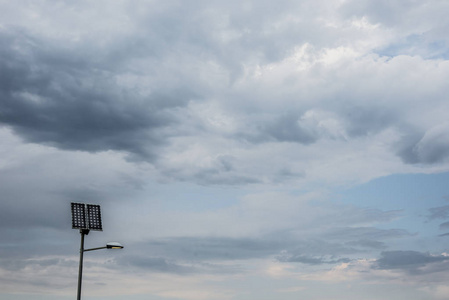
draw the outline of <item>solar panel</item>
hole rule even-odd
[[[71,203],[72,221],[72,228],[77,229],[87,229],[86,219],[85,215],[85,204],[83,203]]]
[[[95,230],[102,231],[102,223],[101,218],[100,205],[87,204],[87,212],[88,222],[88,226],[90,230]]]
[[[102,225],[101,216],[100,205],[89,204],[79,203],[71,203],[72,219],[72,229],[84,229],[102,231]]]

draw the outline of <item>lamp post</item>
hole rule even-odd
[[[120,249],[124,248],[120,243],[116,242],[111,242],[106,244],[106,246],[98,247],[96,248],[84,249],[84,237],[89,234],[90,230],[102,231],[101,215],[100,210],[100,206],[96,205],[80,203],[71,203],[72,217],[72,228],[77,229],[79,228],[81,236],[80,255],[79,268],[78,279],[77,300],[81,299],[82,272],[83,270],[83,260],[84,252],[102,249]]]

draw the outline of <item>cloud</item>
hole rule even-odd
[[[330,239],[333,236],[338,236],[339,239],[343,237],[353,239],[357,241],[361,241],[361,244],[369,238],[374,240],[379,239],[385,239],[403,237],[411,234],[405,230],[401,229],[387,229],[389,230],[375,228],[371,227],[350,227],[348,228],[339,228],[331,229],[328,234]]]
[[[170,262],[163,258],[157,257],[150,257],[146,256],[142,257],[134,256],[126,256],[119,259],[118,264],[120,267],[126,266],[130,266],[144,269],[151,272],[151,271],[168,273],[185,274],[196,272],[194,267],[185,266],[177,264],[174,262]]]
[[[445,205],[445,206],[429,208],[429,214],[427,217],[428,220],[447,220],[449,217],[449,206]],[[444,222],[439,225],[439,229],[441,230],[445,230],[449,228],[449,222]],[[438,236],[443,237],[449,235],[446,233],[445,234],[441,234]]]
[[[62,258],[55,257],[51,258],[46,258],[40,259],[32,258],[34,259],[20,260],[16,259],[12,260],[1,260],[1,267],[9,271],[22,271],[27,268],[32,268],[33,265],[39,268],[43,268],[52,266],[59,265],[67,267],[75,267],[79,264],[75,261]]]
[[[265,257],[277,252],[282,243],[274,240],[257,238],[232,238],[224,237],[184,237],[160,239],[140,244],[142,248],[151,249],[154,256],[159,256],[169,257],[188,261],[200,261],[238,260]]]
[[[361,227],[360,224],[367,222],[371,224],[390,221],[382,216],[359,219],[340,219],[339,215],[345,215],[346,206],[329,208],[308,206],[304,204],[290,203],[284,199],[284,204],[278,194],[277,200],[278,206],[274,206],[266,200],[272,197],[265,198],[255,197],[237,205],[214,212],[194,213],[183,212],[181,223],[179,214],[170,213],[145,215],[151,222],[140,221],[143,228],[150,228],[161,237],[157,238],[149,236],[144,240],[145,229],[134,233],[140,237],[131,242],[133,250],[129,257],[145,257],[148,249],[152,257],[182,265],[187,263],[198,269],[194,272],[205,272],[201,263],[208,262],[214,264],[225,261],[238,263],[248,260],[275,258],[280,261],[334,264],[343,261],[348,261],[361,253],[372,253],[384,248],[387,239],[398,239],[410,236],[407,231],[396,229],[386,230],[373,227]],[[363,211],[351,206],[352,214],[363,214]],[[351,224],[351,227],[333,228],[339,224]],[[283,215],[283,223],[278,219],[278,215]],[[209,224],[206,229],[203,224]],[[153,267],[148,265],[148,271]],[[323,224],[322,219],[328,220]],[[146,263],[141,264],[145,269]],[[390,212],[384,212],[387,216]]]
[[[41,143],[58,147],[64,149],[94,152],[110,150],[125,151],[147,159],[155,153],[150,149],[164,142],[154,130],[166,126],[175,121],[166,110],[182,106],[192,97],[192,93],[184,89],[175,89],[169,92],[161,92],[155,91],[144,97],[138,93],[123,88],[118,81],[119,74],[98,70],[93,58],[79,54],[63,54],[66,50],[54,45],[41,47],[46,42],[19,32],[6,33],[2,31],[1,44],[10,46],[2,48],[2,57],[0,64],[2,66],[1,91],[2,110],[0,111],[2,122],[10,127],[28,142]]]
[[[386,251],[381,253],[381,257],[376,262],[378,268],[383,269],[399,269],[408,272],[412,274],[419,274],[424,273],[439,272],[440,270],[439,266],[434,267],[430,269],[422,269],[431,264],[440,263],[445,261],[449,259],[449,257],[444,255],[432,255],[428,253],[423,253],[415,251]]]
[[[441,223],[439,226],[440,229],[448,229],[449,227],[449,222],[443,222],[445,223]]]
[[[292,184],[314,179],[315,174],[336,173],[313,170],[314,160],[327,159],[335,164],[348,149],[357,149],[374,157],[382,154],[389,163],[382,171],[376,162],[364,168],[364,181],[393,170],[400,172],[407,168],[397,158],[408,164],[434,165],[445,162],[449,152],[444,140],[447,130],[442,124],[447,86],[442,78],[446,78],[448,68],[444,62],[410,55],[387,57],[372,52],[380,45],[391,43],[387,28],[375,24],[393,21],[376,11],[390,10],[392,5],[384,3],[374,10],[371,2],[321,5],[317,2],[293,3],[285,0],[282,6],[249,1],[237,12],[232,4],[200,3],[187,7],[181,3],[137,5],[133,7],[124,1],[104,11],[100,2],[89,10],[85,6],[66,3],[52,9],[52,15],[62,15],[63,19],[49,17],[44,2],[31,8],[42,22],[31,22],[27,17],[28,5],[18,11],[13,5],[2,5],[11,12],[0,32],[3,76],[0,81],[1,121],[27,142],[49,145],[60,149],[91,152],[114,151],[123,153],[131,160],[151,162],[158,170],[162,181],[178,180],[215,185]],[[89,27],[79,19],[85,13],[92,22]],[[351,165],[370,164],[366,159],[360,158]],[[322,17],[317,19],[304,11],[316,12]],[[418,27],[411,26],[410,32],[420,31]],[[416,5],[406,13],[416,13]],[[251,18],[256,11],[260,18]],[[355,172],[347,170],[347,177]],[[267,161],[263,167],[258,161]],[[356,18],[348,22],[347,16]]]
[[[402,151],[401,155],[404,160],[409,163],[418,163],[433,164],[445,161],[449,155],[449,146],[446,141],[449,133],[447,124],[441,124],[430,129],[421,137],[410,138],[411,143]]]
[[[284,256],[279,256],[278,259],[281,262],[297,262],[305,264],[313,265],[330,264],[335,264],[344,262],[348,262],[351,260],[347,258],[334,259],[330,259],[325,257],[318,257],[303,255],[298,255],[288,256],[282,255]]]
[[[442,220],[447,219],[449,218],[449,205],[445,205],[445,206],[430,208],[429,211],[430,215],[428,217],[429,220],[444,219]]]

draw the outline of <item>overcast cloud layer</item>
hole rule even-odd
[[[67,299],[74,298],[78,267],[79,234],[70,228],[70,201],[102,204],[104,233],[93,232],[86,237],[87,248],[116,239],[126,245],[124,251],[86,254],[84,293],[89,300],[113,295],[120,299],[331,299],[447,299],[449,213],[447,184],[449,167],[449,85],[448,1],[311,0],[291,1],[122,1],[0,1],[0,237],[0,299]]]

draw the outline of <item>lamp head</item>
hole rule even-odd
[[[106,248],[109,249],[120,249],[124,248],[124,246],[117,242],[109,242],[108,244],[107,242]]]

